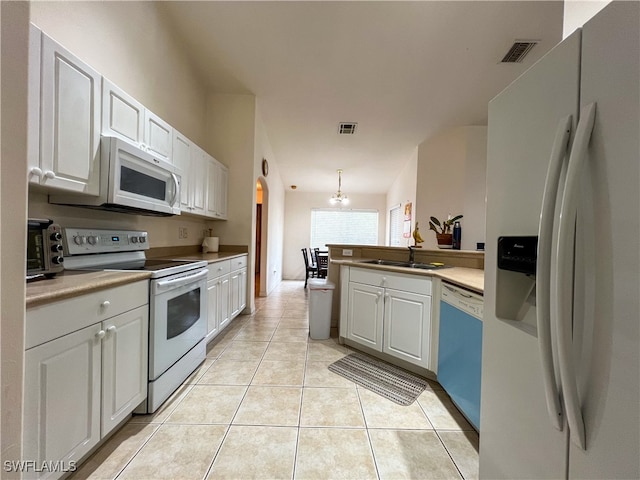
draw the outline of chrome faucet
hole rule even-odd
[[[414,259],[415,255],[415,247],[413,246],[409,246],[409,263],[411,264],[415,263]]]

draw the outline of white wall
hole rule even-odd
[[[389,212],[391,208],[401,204],[403,214],[406,203],[412,203],[412,217],[411,226],[415,225],[415,213],[417,180],[418,149],[417,146],[413,153],[400,172],[398,176],[388,191],[386,199],[386,222],[385,237],[379,242],[385,245],[389,245]],[[411,237],[402,239],[400,245],[405,246],[413,245],[413,241]]]
[[[300,192],[287,190],[285,196],[284,244],[283,265],[283,279],[305,279],[305,271],[301,249],[310,247],[311,219],[311,209],[316,208],[332,208],[328,200],[333,192],[320,193]],[[386,197],[383,193],[378,195],[358,194],[353,194],[345,192],[349,197],[350,202],[348,208],[353,209],[374,209],[379,211],[378,244],[383,245],[386,228]]]
[[[578,28],[582,27],[585,23],[610,2],[610,0],[565,0],[564,3],[563,28],[563,39],[567,37]]]
[[[484,241],[485,224],[486,168],[486,126],[466,126],[448,129],[418,145],[417,191],[416,196],[415,216],[420,228],[420,232],[424,240],[423,248],[438,248],[434,232],[429,230],[429,217],[434,216],[440,220],[446,220],[449,214],[453,216],[463,213],[462,226],[462,249],[475,250],[477,242]]]
[[[1,90],[0,182],[0,274],[0,384],[0,409],[1,413],[0,436],[0,456],[3,467],[8,460],[15,461],[21,459],[22,393],[25,304],[25,284],[22,279],[25,272],[26,256],[25,244],[26,234],[27,188],[26,184],[27,98],[27,67],[29,2],[0,2],[1,45],[2,49],[0,86]],[[2,478],[19,478],[17,474],[12,474],[3,470]]]

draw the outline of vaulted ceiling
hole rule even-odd
[[[465,125],[486,125],[488,101],[561,40],[563,2],[523,1],[305,1],[210,1],[160,3],[191,53],[192,60],[212,91],[223,93],[254,93],[285,185],[298,185],[298,191],[336,191],[338,169],[343,169],[343,189],[347,192],[385,193],[418,144],[445,129]],[[500,62],[515,40],[535,40],[539,42],[521,63],[507,64]],[[339,122],[358,122],[355,135],[338,135]]]

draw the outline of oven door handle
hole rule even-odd
[[[156,282],[156,286],[158,290],[165,290],[169,288],[175,288],[192,283],[200,280],[206,278],[208,274],[208,270],[206,269],[194,274],[190,275],[171,280],[160,280]]]

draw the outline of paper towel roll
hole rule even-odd
[[[203,252],[205,253],[214,252],[218,252],[219,246],[219,237],[205,237],[202,244]]]

